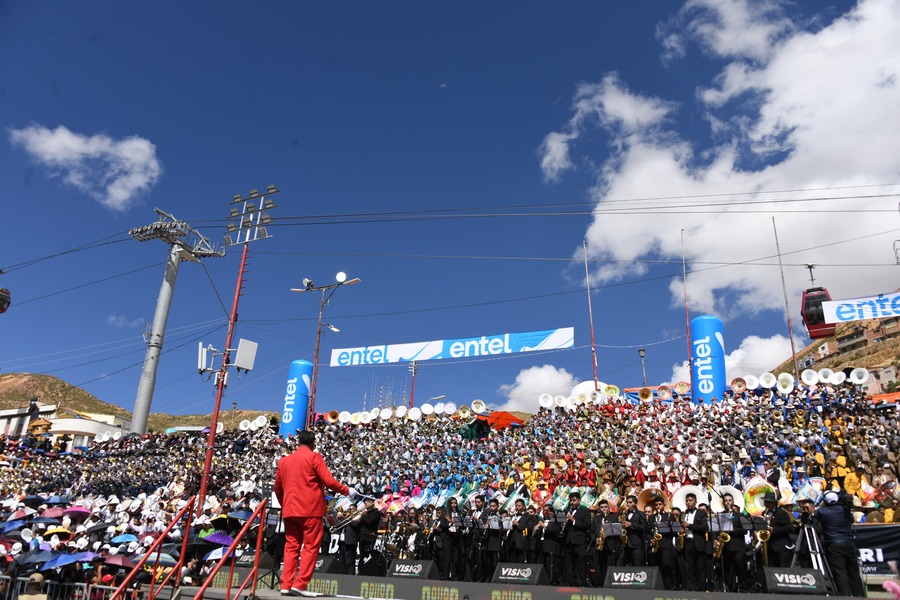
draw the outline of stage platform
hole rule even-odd
[[[740,598],[750,598],[754,600],[781,599],[789,598],[799,600],[825,597],[797,594],[742,594],[708,593],[655,590],[638,590],[539,586],[459,582],[447,582],[436,580],[416,580],[397,578],[366,577],[332,574],[316,574],[308,587],[312,591],[338,597],[343,596],[359,598],[409,600],[720,600]],[[256,596],[263,600],[280,600],[282,596],[278,590],[259,589]],[[205,595],[210,598],[219,596],[211,590]],[[191,594],[185,592],[184,597],[191,598]]]

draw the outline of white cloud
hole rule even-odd
[[[155,146],[146,139],[134,136],[116,140],[104,134],[89,136],[73,132],[63,126],[52,129],[36,123],[22,129],[10,129],[10,140],[15,145],[21,146],[37,162],[50,168],[54,176],[59,176],[66,183],[97,200],[113,210],[122,211],[128,208],[140,194],[150,189],[158,180],[162,172],[162,166],[156,155]]]
[[[753,375],[758,376],[762,373],[773,369],[791,356],[790,340],[785,336],[779,334],[768,338],[762,338],[758,336],[749,336],[742,341],[739,347],[725,356],[726,374],[726,381],[730,383],[735,377],[743,377],[747,375]],[[690,374],[687,360],[674,366],[669,383],[681,381],[690,381]]]
[[[568,124],[567,131],[548,133],[538,151],[541,158],[541,167],[546,181],[556,181],[564,171],[574,168],[569,154],[571,143],[582,135],[585,123],[595,119],[607,128],[625,136],[641,133],[645,134],[664,120],[672,108],[670,104],[658,99],[639,95],[628,90],[615,74],[609,74],[599,83],[583,83],[578,86],[573,103],[574,113]]]
[[[123,315],[111,315],[113,314],[107,316],[106,321],[108,325],[119,328],[136,328],[141,326],[145,323],[144,318],[140,317],[130,320]]]
[[[658,28],[657,34],[666,52],[666,58],[683,57],[688,42],[693,41],[710,54],[723,57],[762,60],[768,56],[778,40],[793,30],[793,24],[783,13],[780,2],[773,0],[689,0],[669,23]]]
[[[514,383],[502,385],[497,392],[506,397],[507,401],[496,409],[498,410],[517,411],[536,413],[539,408],[538,397],[544,393],[568,396],[578,380],[566,370],[549,365],[530,367],[519,372]]]
[[[679,16],[685,23],[683,43],[697,43],[724,66],[716,77],[696,82],[695,105],[685,109],[707,116],[709,141],[701,142],[676,127],[676,104],[627,90],[616,74],[607,75],[600,83],[577,85],[572,117],[557,134],[563,137],[556,155],[569,157],[577,140],[598,128],[609,138],[609,155],[589,162],[596,163],[596,215],[586,234],[589,257],[626,261],[647,258],[680,259],[682,228],[689,267],[688,288],[692,309],[729,318],[784,308],[772,223],[774,214],[785,259],[788,294],[797,313],[800,291],[809,285],[802,263],[818,263],[817,282],[830,288],[833,297],[853,297],[881,291],[882,279],[874,269],[828,267],[858,263],[892,263],[896,221],[869,209],[896,210],[896,200],[870,196],[895,194],[899,188],[882,186],[899,180],[896,153],[900,139],[900,3],[883,0],[862,0],[851,12],[812,32],[793,27],[773,3],[690,1]],[[629,262],[610,264],[592,272],[592,280],[602,283],[642,274],[647,267]],[[542,160],[545,178],[557,177],[573,163],[549,161],[561,167],[550,171]],[[671,282],[671,303],[681,303],[681,280]],[[721,263],[750,263],[721,268]],[[833,243],[861,237],[850,244]],[[801,202],[823,197],[835,200]]]

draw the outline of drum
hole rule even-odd
[[[358,576],[382,577],[386,575],[386,562],[382,553],[374,548],[369,552],[359,558],[358,571]]]

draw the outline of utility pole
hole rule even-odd
[[[274,185],[269,185],[263,196],[254,188],[246,199],[239,194],[233,196],[229,218],[235,220],[227,226],[224,240],[225,246],[238,245],[243,246],[239,270],[220,368],[216,374],[216,397],[208,437],[204,464],[196,508],[198,517],[203,512],[211,468],[221,403],[227,381],[227,370],[230,365],[233,336],[238,314],[238,306],[243,287],[243,278],[246,267],[249,244],[250,242],[269,237],[265,226],[273,221],[266,211],[275,209],[275,202],[268,197],[280,192]]]
[[[180,263],[185,260],[199,262],[200,258],[225,256],[225,251],[214,248],[207,238],[194,229],[186,222],[178,220],[173,216],[157,208],[155,210],[159,217],[155,223],[129,230],[129,235],[140,242],[157,239],[169,244],[170,248],[162,284],[158,296],[155,313],[151,329],[145,340],[148,346],[134,406],[131,431],[140,434],[146,433],[149,414],[156,381],[157,370],[174,289]]]
[[[414,398],[415,378],[417,374],[419,366],[417,361],[414,360],[409,362],[409,369],[411,373],[411,387],[409,401],[409,408],[414,408]]]

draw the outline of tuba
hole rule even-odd
[[[640,389],[638,396],[642,402],[646,402],[652,399],[653,395],[653,391],[648,387],[644,387]]]
[[[737,377],[731,381],[731,385],[732,391],[736,394],[740,394],[744,392],[747,388],[747,384],[745,378]]]
[[[674,389],[677,394],[681,396],[687,395],[690,390],[690,384],[684,381],[680,381],[675,384]]]
[[[330,424],[334,424],[339,422],[340,413],[336,410],[332,410],[325,414],[324,419],[326,423]]]
[[[474,399],[471,405],[472,411],[476,414],[481,414],[483,413],[488,409],[484,401],[479,399]],[[541,403],[541,406],[544,406],[544,403]]]
[[[852,384],[857,385],[861,385],[865,383],[869,378],[869,373],[867,369],[860,367],[854,369],[850,372],[849,379]]]
[[[658,387],[657,392],[658,398],[662,401],[666,401],[672,399],[672,390],[668,386],[662,385]]]

